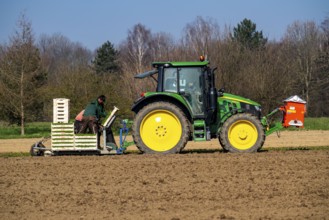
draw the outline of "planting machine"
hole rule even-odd
[[[152,62],[153,70],[136,75],[135,78],[140,79],[151,76],[157,83],[156,91],[142,93],[140,98],[135,101],[132,107],[135,116],[132,126],[132,134],[134,143],[125,143],[125,138],[128,132],[125,121],[120,134],[120,146],[117,150],[108,147],[106,141],[106,130],[113,122],[117,108],[115,108],[103,124],[104,129],[103,134],[104,141],[102,149],[98,148],[97,135],[78,135],[73,133],[73,124],[66,124],[55,121],[52,125],[52,133],[51,137],[52,143],[51,149],[47,149],[42,146],[42,141],[35,144],[30,151],[35,155],[47,153],[52,154],[59,154],[63,152],[96,152],[100,154],[108,154],[114,151],[115,154],[120,154],[130,145],[135,144],[140,151],[144,153],[167,154],[181,152],[188,141],[202,142],[217,138],[224,151],[245,153],[259,151],[263,145],[266,136],[285,127],[291,126],[304,127],[304,115],[306,111],[306,103],[296,95],[284,100],[284,105],[276,109],[266,116],[262,116],[260,104],[247,98],[227,93],[223,89],[217,90],[215,86],[215,68],[210,68],[208,61],[201,59],[197,62]],[[276,112],[282,112],[282,120],[275,123],[270,123],[270,119]],[[66,129],[71,135],[65,135]]]
[[[107,134],[108,129],[110,129],[116,117],[115,113],[119,110],[116,106],[100,126],[102,132],[98,134],[78,134],[75,132],[74,123],[68,123],[68,99],[54,99],[54,120],[51,126],[51,136],[40,141],[32,145],[30,152],[32,156],[42,156],[44,155],[49,156],[53,155],[92,154],[102,155],[117,154],[123,154],[127,147],[134,143],[126,141],[126,138],[130,128],[126,127],[129,121],[125,119],[121,121],[120,136],[119,146],[112,145],[114,144],[108,141]],[[50,148],[45,147],[45,142],[50,139],[51,140],[51,144]]]

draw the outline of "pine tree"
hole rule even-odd
[[[250,49],[259,49],[264,47],[267,41],[267,38],[264,38],[263,35],[262,31],[256,31],[256,24],[252,22],[252,21],[248,19],[245,19],[233,29],[233,37],[232,35],[233,40],[238,42],[244,47]]]
[[[96,71],[98,74],[103,73],[117,73],[120,69],[118,64],[117,62],[118,52],[114,47],[112,43],[108,41],[106,41],[98,50],[97,48],[97,52],[94,62],[93,60],[94,67]]]

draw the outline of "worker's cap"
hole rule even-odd
[[[104,103],[106,100],[106,99],[105,95],[101,95],[97,98],[103,101]]]

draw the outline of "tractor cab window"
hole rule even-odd
[[[204,115],[203,99],[202,68],[200,67],[182,67],[178,68],[170,67],[164,69],[164,74],[163,83],[164,81],[163,91],[167,92],[171,92],[180,93],[187,101],[191,107],[192,111],[194,115]]]
[[[180,87],[180,92],[189,103],[191,105],[192,109],[194,115],[202,115],[204,114],[203,99],[203,87],[202,68],[198,67],[189,67],[185,68],[181,68],[179,72],[179,78],[180,84],[179,89]]]
[[[178,89],[177,82],[177,68],[165,68],[164,73],[164,91],[169,92],[173,92],[177,93],[177,87]]]

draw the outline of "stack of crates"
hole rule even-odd
[[[61,98],[55,98],[57,99],[53,99],[53,123],[68,123],[69,119],[69,99]]]
[[[69,122],[69,99],[59,98],[55,98],[57,99],[53,99],[53,122],[51,126],[51,145],[52,151],[70,151],[97,150],[97,134],[74,134],[74,124]]]

